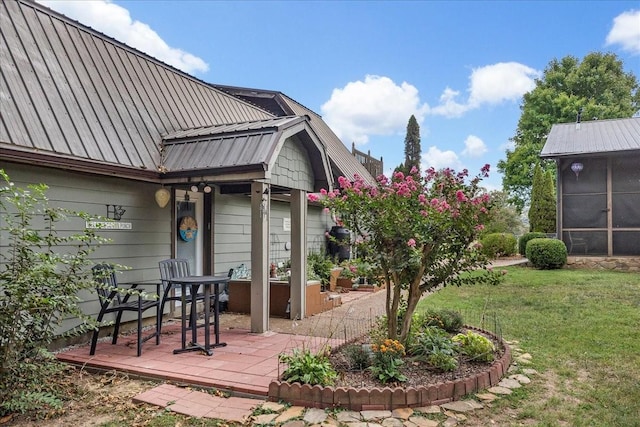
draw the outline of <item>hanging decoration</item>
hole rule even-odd
[[[584,166],[582,163],[578,162],[575,162],[571,164],[571,170],[575,173],[576,177],[576,180],[578,180],[579,173],[583,170]]]
[[[161,188],[157,190],[155,194],[155,198],[156,202],[160,208],[164,208],[168,203],[170,200],[171,194],[169,190],[164,187],[161,187]]]
[[[198,230],[198,226],[196,220],[191,216],[185,216],[181,218],[179,228],[179,234],[181,239],[186,242],[191,242],[196,238]]]

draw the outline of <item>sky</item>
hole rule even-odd
[[[357,148],[383,160],[386,175],[404,161],[404,139],[409,116],[415,115],[421,130],[422,167],[468,169],[473,177],[487,163],[491,165],[490,177],[483,182],[489,190],[501,189],[502,178],[495,165],[503,158],[517,127],[523,94],[531,90],[550,61],[571,55],[579,59],[592,52],[612,52],[624,63],[624,69],[640,78],[640,1],[291,1],[175,1],[41,0],[43,4],[209,83],[279,91],[319,114],[350,150],[353,142]]]

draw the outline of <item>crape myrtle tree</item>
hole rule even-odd
[[[634,73],[624,73],[623,63],[615,54],[594,52],[586,55],[582,61],[573,56],[567,56],[561,59],[554,59],[547,65],[541,78],[536,80],[534,89],[523,96],[520,116],[515,135],[511,139],[515,148],[506,151],[506,159],[498,162],[498,170],[503,173],[503,189],[511,195],[511,200],[520,212],[529,201],[534,167],[539,161],[539,155],[552,125],[559,123],[568,123],[576,120],[578,111],[582,110],[582,121],[632,117],[640,106],[640,87]],[[553,170],[554,166],[553,162],[546,162],[542,165],[545,170]]]
[[[379,275],[384,278],[386,285],[387,336],[405,343],[410,329],[412,316],[422,295],[443,286],[482,282],[497,282],[499,276],[486,268],[487,260],[474,242],[489,214],[490,196],[479,187],[481,178],[488,176],[489,166],[485,165],[479,175],[469,181],[467,170],[457,173],[450,169],[435,171],[432,167],[423,174],[414,166],[407,175],[397,170],[390,179],[382,175],[377,178],[377,185],[369,185],[358,175],[353,180],[339,177],[339,188],[331,191],[321,190],[322,196],[309,195],[311,201],[319,200],[341,220],[357,237],[355,243],[361,253],[365,253],[374,260]],[[399,316],[400,307],[407,307],[403,315]]]

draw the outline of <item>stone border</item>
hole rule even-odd
[[[497,385],[506,373],[511,363],[511,351],[506,342],[493,334],[482,329],[471,327],[465,328],[477,331],[492,337],[503,346],[504,352],[501,358],[493,363],[486,371],[453,381],[417,387],[398,387],[394,388],[386,387],[369,389],[348,387],[336,387],[283,382],[275,379],[269,384],[268,397],[269,401],[280,401],[287,402],[295,406],[300,406],[318,408],[329,408],[338,407],[355,411],[372,410],[392,410],[405,407],[423,407],[433,405],[439,405],[457,400],[466,395],[480,391]]]

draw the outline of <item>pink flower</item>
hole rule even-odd
[[[323,210],[324,213],[329,213],[330,211],[331,210],[327,207],[326,206]]]
[[[466,196],[462,190],[457,190],[456,193],[456,197],[459,202],[464,202],[468,200]]]
[[[418,172],[418,168],[416,166],[412,166],[411,171],[410,169],[410,174],[414,175],[415,174]]]
[[[399,171],[398,171],[393,174],[393,178],[400,180],[402,180],[404,179],[404,175],[403,172]]]
[[[479,224],[475,226],[475,230],[480,231],[484,230],[484,228],[485,228],[483,224]]]
[[[323,188],[320,191],[321,195],[326,196],[327,194],[327,190]]]
[[[407,241],[407,245],[411,247],[415,247],[416,246],[416,242],[415,239],[411,238]]]
[[[313,193],[309,193],[311,194],[308,194],[308,200],[311,202],[315,202],[319,200],[320,198],[317,194]]]

